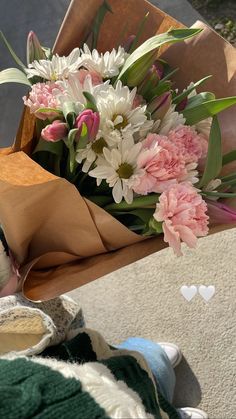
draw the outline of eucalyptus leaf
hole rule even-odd
[[[4,43],[11,55],[14,60],[18,66],[22,68],[25,74],[25,69],[26,67],[22,61],[19,58],[16,54],[11,46],[5,37],[2,31],[0,31],[0,36],[2,39]]]
[[[209,139],[207,159],[205,169],[202,177],[200,181],[198,186],[201,187],[207,185],[210,181],[218,176],[221,171],[222,167],[222,155],[221,134],[217,116],[214,116],[213,119]]]
[[[151,38],[146,41],[133,52],[128,58],[119,75],[118,79],[125,79],[125,74],[130,67],[138,60],[146,54],[168,43],[172,44],[173,43],[179,42],[194,36],[201,32],[201,29],[174,29],[165,33],[157,35]]]
[[[193,125],[199,122],[200,121],[212,116],[216,115],[222,111],[236,104],[236,97],[230,97],[226,98],[210,100],[203,101],[202,103],[190,107],[188,106],[182,111],[183,115],[186,119],[186,124],[189,125]]]
[[[31,87],[31,83],[30,82],[26,76],[21,70],[14,68],[10,68],[0,72],[0,84],[9,83],[18,83],[26,85]]]
[[[207,80],[213,76],[210,75],[205,77],[193,84],[194,85],[188,88],[180,94],[174,97],[176,98],[173,99],[173,103],[176,104],[180,103],[184,99],[194,90],[199,86],[205,82]],[[191,99],[192,98],[188,99],[191,100]]]

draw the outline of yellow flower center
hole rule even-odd
[[[58,79],[58,74],[55,72],[53,72],[51,76],[51,80],[53,81],[57,81]]]
[[[128,124],[129,123],[127,117],[125,115],[115,114],[114,113],[112,120],[114,123],[114,125],[115,129],[120,130],[126,127]],[[117,122],[117,123],[115,122],[117,118],[121,118],[123,119],[122,122]]]
[[[134,172],[133,168],[130,164],[126,163],[122,163],[119,167],[117,171],[117,173],[119,177],[124,179],[128,179],[132,176]]]
[[[91,147],[93,151],[97,154],[102,154],[103,150],[103,148],[107,146],[107,144],[105,140],[101,136],[101,138],[93,142]]]

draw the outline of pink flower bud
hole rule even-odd
[[[158,74],[159,78],[162,79],[164,75],[164,65],[162,61],[160,60],[156,60],[154,63],[154,65]]]
[[[88,132],[88,139],[91,141],[95,140],[96,136],[98,132],[100,121],[100,117],[98,112],[94,112],[90,109],[87,109],[77,116],[75,123],[75,128],[78,128],[77,141],[80,138],[83,126],[83,124],[85,124],[87,128]]]
[[[153,64],[149,70],[148,71],[145,77],[138,90],[142,95],[144,95],[151,91],[158,85],[160,78],[157,70],[155,65]]]
[[[27,58],[27,64],[29,64],[36,60],[46,59],[46,55],[42,48],[38,39],[36,35],[33,31],[30,31],[28,35],[27,42],[27,53],[26,51]]]
[[[153,120],[162,119],[168,110],[171,104],[171,93],[169,92],[165,92],[167,93],[164,93],[160,96],[152,100],[147,109],[151,113]]]
[[[42,130],[41,135],[44,140],[54,142],[58,141],[62,139],[67,136],[68,132],[67,124],[59,120],[56,120],[51,123],[53,124],[48,125]]]

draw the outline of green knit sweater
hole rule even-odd
[[[52,419],[74,419],[79,418],[83,419],[106,418],[159,418],[167,417],[174,419],[179,417],[175,409],[162,397],[157,388],[151,372],[142,356],[135,352],[120,350],[110,347],[98,333],[84,328],[74,339],[57,346],[48,348],[38,357],[30,358],[13,356],[0,359],[0,418],[7,419],[45,418]]]

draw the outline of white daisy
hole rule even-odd
[[[136,87],[131,92],[128,87],[122,85],[121,81],[118,81],[115,88],[110,84],[106,91],[100,91],[98,96],[97,105],[100,115],[100,129],[110,137],[113,137],[114,141],[119,141],[123,134],[129,133],[133,134],[141,129],[149,129],[152,124],[153,123],[147,120],[146,111],[146,105],[133,108],[133,104],[136,93]]]
[[[84,91],[91,93],[95,99],[98,95],[101,90],[106,90],[107,88],[108,82],[101,85],[94,86],[90,75],[87,76],[82,84],[79,79],[79,73],[69,75],[67,80],[59,81],[57,83],[61,90],[54,90],[53,93],[56,98],[59,102],[62,108],[64,103],[71,102],[75,104],[76,110],[78,113],[85,107],[86,103],[86,99],[83,94]]]
[[[119,75],[119,69],[124,65],[126,58],[127,60],[128,55],[122,47],[119,47],[118,50],[113,49],[111,52],[105,52],[105,54],[100,53],[95,49],[91,52],[87,45],[84,43],[84,47],[81,51],[81,57],[83,64],[83,66],[90,70],[96,71],[98,73],[104,78],[110,78]]]
[[[52,60],[36,60],[29,64],[26,71],[28,78],[36,76],[42,77],[44,79],[54,81],[60,80],[66,78],[68,78],[69,74],[76,72],[81,65],[82,65],[82,61],[80,55],[80,48],[74,48],[68,57],[63,56],[61,57],[57,54],[53,55]]]
[[[107,139],[104,138],[100,132],[97,136],[96,140],[88,143],[87,146],[83,149],[77,149],[76,158],[76,160],[79,164],[83,162],[82,171],[87,173],[91,167],[93,163],[97,160],[97,158],[102,156],[103,158],[103,151],[105,147],[111,149],[113,144]]]
[[[184,125],[186,120],[180,112],[175,111],[175,105],[171,105],[167,112],[163,118],[164,119],[155,121],[152,130],[152,132],[157,133],[161,135],[166,135],[170,132],[169,131],[174,129],[178,126],[180,125]]]
[[[135,144],[133,138],[129,137],[119,143],[117,148],[110,150],[107,148],[103,149],[104,158],[98,158],[96,163],[97,167],[89,172],[89,175],[97,179],[98,184],[104,179],[112,189],[113,198],[116,203],[121,203],[123,197],[128,204],[132,203],[133,199],[132,180],[136,175],[140,174],[140,169],[137,169],[137,158],[142,147],[142,143]]]

